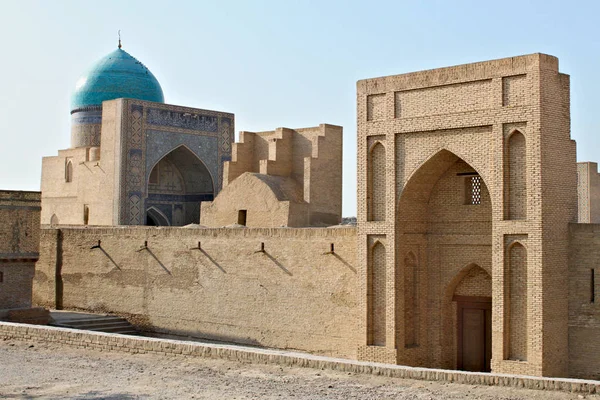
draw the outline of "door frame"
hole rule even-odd
[[[457,370],[462,370],[463,366],[463,342],[462,338],[463,328],[463,309],[468,308],[475,309],[488,310],[491,314],[492,304],[492,297],[468,296],[464,296],[454,295],[452,299],[457,303],[457,329],[456,333],[457,341]],[[487,332],[486,321],[484,317],[484,332]],[[488,349],[484,347],[483,352],[485,357]],[[484,345],[487,346],[487,341],[484,337]],[[491,336],[490,338],[490,348],[491,346]]]

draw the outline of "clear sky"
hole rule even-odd
[[[578,161],[600,161],[600,119],[598,115],[600,88],[600,1],[442,1],[349,1],[306,0],[172,1],[60,1],[0,0],[0,133],[3,137],[0,155],[0,189],[39,190],[42,157],[53,155],[70,144],[69,98],[79,75],[98,59],[116,48],[118,29],[122,32],[123,48],[149,67],[161,84],[167,103],[236,113],[236,130],[261,131],[283,126],[293,128],[329,123],[344,126],[344,216],[356,215],[356,133],[355,88],[356,80],[538,52],[559,56],[561,71],[571,75],[571,96],[572,138],[578,142]]]

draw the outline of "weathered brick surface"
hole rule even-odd
[[[583,377],[593,379],[600,379],[600,224],[571,224],[569,280],[568,279],[569,295],[569,370],[571,376]],[[595,276],[592,281],[592,270]]]
[[[41,258],[37,264],[34,285],[34,302],[39,306],[56,307],[58,300],[65,309],[81,309],[100,312],[108,311],[133,317],[132,321],[145,329],[271,347],[299,349],[318,354],[355,358],[358,341],[356,327],[358,323],[356,260],[355,250],[356,232],[355,228],[258,229],[186,229],[178,228],[125,227],[119,228],[77,228],[43,229],[41,236]],[[335,254],[326,254],[333,242]],[[101,247],[92,249],[101,240]]]
[[[31,285],[34,272],[34,264],[38,257],[40,226],[40,192],[10,191],[0,191],[0,309],[21,308],[31,307],[32,286]]]
[[[242,209],[246,216],[244,225],[251,227],[299,227],[335,225],[340,223],[342,207],[342,127],[326,124],[322,124],[317,127],[296,129],[280,128],[273,131],[259,132],[240,132],[240,143],[233,143],[232,160],[224,165],[224,189],[214,201],[202,203],[201,224],[210,227],[220,227],[238,223],[238,214]]]
[[[463,296],[470,285],[459,282],[477,265],[492,281],[492,370],[498,372],[560,376],[568,376],[568,312],[565,282],[568,277],[568,223],[576,221],[576,178],[575,145],[569,134],[569,77],[559,72],[557,59],[543,54],[523,56],[360,81],[357,85],[358,162],[358,259],[360,282],[360,315],[367,315],[360,327],[366,340],[371,329],[368,324],[377,324],[368,313],[383,314],[369,307],[371,296],[369,284],[372,236],[383,236],[386,242],[386,291],[385,314],[387,355],[397,351],[397,362],[420,366],[456,368],[456,308],[452,298],[458,288]],[[378,190],[373,169],[383,169],[372,161],[373,142],[383,143],[386,151],[385,175],[386,191]],[[521,246],[513,261],[526,275],[512,274],[509,250],[514,245]],[[373,206],[385,201],[385,219],[373,219]],[[378,355],[363,350],[369,348],[367,340],[359,347],[359,356],[367,361]],[[405,263],[409,253],[414,255],[414,262]],[[481,291],[473,288],[468,295],[475,296]],[[476,187],[470,176],[480,176]]]

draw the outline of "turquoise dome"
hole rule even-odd
[[[103,101],[121,98],[129,98],[163,103],[164,99],[162,88],[155,77],[142,63],[125,51],[119,48],[105,56],[97,62],[85,73],[78,79],[71,101],[71,111],[93,106],[101,106]]]

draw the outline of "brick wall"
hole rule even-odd
[[[570,259],[568,284],[569,290],[569,371],[571,376],[593,379],[600,379],[600,224],[570,224]],[[591,277],[594,270],[594,278]]]
[[[360,268],[361,314],[367,316],[369,245],[372,236],[384,237],[386,244],[387,293],[386,312],[386,351],[361,347],[358,352],[368,360],[383,356],[387,361],[434,367],[456,368],[455,309],[451,297],[459,276],[474,263],[491,276],[493,305],[492,338],[492,369],[497,372],[558,376],[567,376],[567,297],[564,283],[567,278],[568,224],[576,219],[576,194],[575,146],[569,135],[569,77],[559,72],[557,59],[543,54],[523,56],[359,81],[357,85],[358,167],[358,238],[357,255]],[[511,279],[509,250],[517,241],[526,249],[527,282],[514,285],[512,292],[506,290]],[[469,176],[479,176],[481,183],[481,202],[477,205],[467,202]],[[375,141],[385,144],[385,168],[372,163],[370,151]],[[527,361],[510,360],[510,342],[526,345]],[[386,189],[376,194],[372,182],[375,168],[385,171]],[[385,200],[385,218],[380,221],[371,220],[372,205]],[[510,322],[511,298],[527,310]],[[422,315],[418,323],[416,340],[412,340],[414,315]],[[409,253],[414,253],[418,267],[403,262]],[[404,295],[410,291],[419,293],[416,303]],[[362,321],[361,329],[366,333],[369,328],[368,318]],[[508,334],[512,326],[526,326],[521,331]],[[405,346],[416,341],[420,346]]]
[[[355,228],[316,229],[191,229],[137,227],[133,228],[43,229],[41,236],[41,258],[37,264],[34,285],[34,302],[38,305],[52,307],[59,303],[64,308],[116,313],[126,315],[146,329],[220,340],[280,348],[299,349],[314,353],[354,358],[358,342],[357,283],[355,245]],[[101,240],[101,248],[90,249]],[[333,242],[335,254],[324,254],[330,251]]]
[[[39,253],[40,223],[40,192],[12,191],[0,191],[0,309],[21,308],[31,307],[31,286],[34,270],[34,264],[38,257]]]

